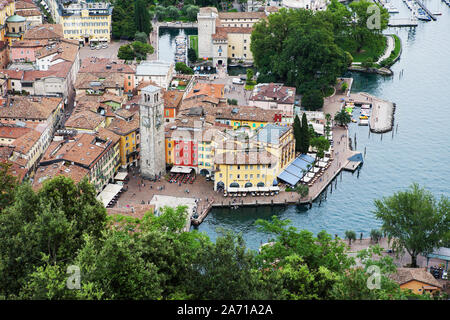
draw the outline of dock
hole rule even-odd
[[[395,19],[389,19],[388,26],[391,27],[416,27],[418,26],[418,22],[417,19],[405,18],[397,18]]]
[[[422,1],[418,0],[416,0],[416,2],[427,14],[433,21],[436,21],[437,19],[426,7],[423,3]]]

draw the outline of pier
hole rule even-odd
[[[389,19],[388,26],[391,27],[417,27],[418,25],[418,23],[417,19],[411,18],[400,18],[392,19],[393,18]]]
[[[423,1],[417,0],[416,1],[416,2],[427,14],[433,21],[436,21],[437,19],[426,7],[422,2]]]

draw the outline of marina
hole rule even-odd
[[[175,46],[176,44],[175,51],[175,60],[176,64],[178,62],[187,63],[187,37],[184,35],[180,35],[176,37],[175,38]]]

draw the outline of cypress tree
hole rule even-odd
[[[301,152],[303,153],[307,153],[310,145],[310,141],[309,128],[306,116],[306,113],[303,113],[301,125],[301,135],[302,139],[301,146]]]
[[[294,120],[293,127],[295,142],[296,140],[295,146],[295,150],[297,151],[301,151],[302,141],[302,130],[299,117],[296,115]]]

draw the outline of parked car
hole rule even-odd
[[[101,47],[105,49],[109,47],[108,46],[107,44],[102,44],[102,46]]]
[[[235,84],[243,84],[244,83],[241,79],[237,78],[233,78],[232,83]]]

